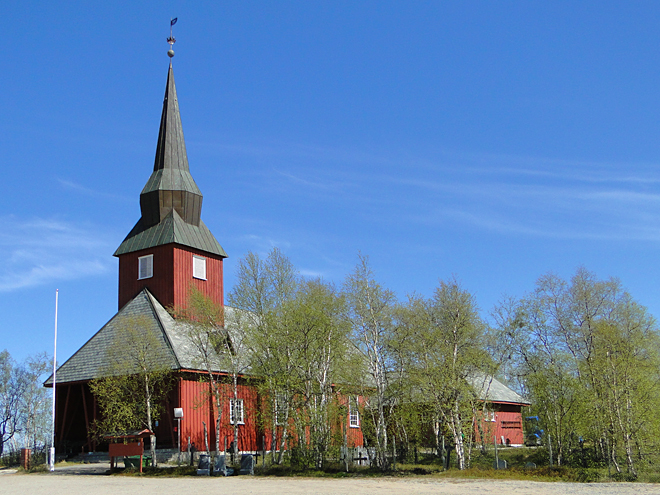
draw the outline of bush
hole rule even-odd
[[[586,468],[575,469],[575,480],[579,482],[589,483],[596,482],[600,481],[601,477],[599,470]]]
[[[290,460],[292,468],[306,470],[314,468],[317,460],[317,456],[315,452],[311,449],[303,448],[299,447],[295,447],[291,449],[291,456]]]
[[[637,480],[637,475],[630,473],[626,473],[620,472],[622,473],[614,473],[611,477],[614,481],[618,481],[633,482]]]
[[[20,463],[20,451],[14,451],[3,455],[0,459],[0,466],[8,467],[11,466],[18,466]]]

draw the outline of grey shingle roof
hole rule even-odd
[[[131,352],[123,341],[125,329],[129,327],[137,327],[139,332],[143,332],[152,345],[150,350],[153,354],[153,365],[162,368],[205,371],[203,362],[197,349],[189,335],[189,326],[184,322],[175,320],[147,289],[143,289],[137,296],[125,305],[122,309],[57,370],[57,382],[61,383],[85,381],[122,372],[128,374],[136,371],[128,369],[118,370],[113,365],[114,356],[122,352]],[[233,308],[225,308],[225,318],[230,338],[238,340],[241,336],[240,330],[236,326]],[[222,367],[223,361],[211,350],[211,371],[228,371]],[[52,385],[52,375],[44,384],[48,386]]]
[[[468,379],[479,399],[491,402],[503,402],[530,405],[529,401],[514,391],[492,376],[478,372],[474,372]]]
[[[126,346],[125,337],[126,329],[131,328],[144,333],[145,337],[149,341],[153,365],[162,368],[178,369],[179,365],[176,355],[163,328],[161,321],[156,315],[154,304],[155,299],[145,289],[125,306],[58,369],[57,374],[57,383],[84,381],[114,374],[121,370],[129,374],[136,371],[130,369],[118,370],[113,366],[114,356]],[[48,385],[52,384],[52,376],[44,383]]]

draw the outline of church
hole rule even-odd
[[[225,250],[201,219],[203,197],[190,172],[180,114],[170,49],[170,59],[153,169],[139,197],[141,217],[114,253],[119,261],[118,312],[56,371],[55,446],[59,453],[76,453],[106,450],[107,446],[98,444],[94,432],[94,423],[102,413],[89,385],[91,380],[107,376],[113,349],[127,327],[135,326],[136,318],[140,321],[139,330],[150,343],[150,354],[160,368],[172,370],[176,378],[174,386],[163,404],[163,412],[154,429],[159,448],[177,448],[180,433],[181,449],[186,449],[189,441],[200,450],[205,450],[205,427],[209,446],[212,450],[217,442],[222,448],[236,440],[238,449],[243,452],[270,451],[272,433],[258,416],[263,400],[249,376],[239,376],[237,400],[230,383],[223,384],[222,411],[217,411],[209,397],[209,383],[201,379],[211,371],[216,376],[229,375],[226,369],[205,369],[189,336],[188,325],[170,314],[171,308],[186,308],[191,286],[219,307],[224,308],[223,260],[227,257]],[[490,376],[485,389],[485,380],[473,385],[480,400],[491,404],[492,418],[482,418],[483,430],[501,444],[518,445],[523,444],[522,407],[530,404],[526,400]],[[342,430],[346,432],[348,447],[363,447],[364,439],[357,412],[348,410]],[[234,309],[225,307],[225,327],[230,338],[233,331],[231,323]],[[184,414],[180,424],[175,415],[175,408]],[[53,386],[52,375],[44,385]],[[237,439],[233,435],[237,424],[239,433]],[[222,419],[217,428],[218,412]]]
[[[255,387],[247,382],[246,377],[239,377],[237,401],[227,385],[227,400],[223,401],[221,431],[216,431],[217,412],[208,396],[209,385],[199,378],[208,372],[201,365],[188,336],[185,323],[178,321],[167,310],[184,306],[192,286],[220,307],[224,307],[223,261],[228,255],[201,219],[203,197],[190,172],[181,120],[170,51],[170,60],[153,170],[139,197],[141,217],[114,253],[119,261],[118,312],[56,371],[56,390],[55,446],[58,452],[76,453],[103,450],[93,435],[93,424],[101,412],[88,383],[107,374],[110,351],[124,329],[140,318],[140,330],[152,343],[150,351],[160,367],[170,369],[175,373],[176,382],[164,405],[164,412],[154,429],[159,448],[176,448],[179,434],[174,409],[181,409],[183,413],[180,428],[181,448],[185,450],[189,439],[201,451],[204,445],[204,423],[208,429],[208,444],[213,448],[217,439],[221,448],[234,440],[234,420],[239,424],[238,449],[242,451],[269,450],[271,433],[260,426],[257,416],[259,398]],[[361,432],[353,426],[351,430],[351,443],[359,447],[363,441]],[[213,369],[217,375],[226,374],[226,370]],[[227,319],[233,310],[228,307],[225,314]],[[44,385],[52,386],[52,376]]]

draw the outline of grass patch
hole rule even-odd
[[[309,469],[292,463],[288,459],[281,465],[271,463],[268,458],[265,466],[259,462],[255,466],[255,476],[323,478],[358,478],[409,477],[499,480],[521,480],[525,481],[591,483],[611,481],[629,482],[634,481],[660,483],[660,471],[650,464],[635,478],[625,473],[608,476],[607,467],[548,466],[547,452],[541,448],[502,448],[497,451],[499,459],[508,461],[508,468],[499,470],[493,469],[495,457],[492,450],[484,452],[473,451],[471,468],[462,471],[453,467],[448,470],[443,470],[437,457],[430,453],[418,452],[418,462],[397,462],[395,471],[382,472],[381,469],[351,465],[348,473],[343,463],[335,461],[327,461],[323,469]],[[196,466],[162,466],[157,468],[145,468],[141,474],[137,469],[118,469],[112,474],[122,476],[171,477],[197,476]],[[455,464],[455,456],[450,460]],[[239,467],[234,465],[237,474]]]
[[[143,467],[143,472],[141,473],[138,468],[131,468],[127,469],[123,468],[115,468],[111,474],[119,476],[135,476],[158,477],[174,477],[197,476],[197,469],[193,466],[168,466],[166,467]]]

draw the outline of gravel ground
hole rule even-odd
[[[0,494],[67,495],[79,493],[92,493],[96,495],[136,494],[145,495],[161,495],[173,493],[183,493],[187,495],[207,495],[211,493],[278,494],[296,495],[301,494],[344,494],[355,495],[376,493],[380,495],[401,494],[444,494],[453,495],[476,494],[553,495],[633,495],[660,494],[660,485],[637,483],[598,483],[594,484],[550,483],[523,481],[499,481],[416,478],[323,479],[315,478],[238,477],[218,478],[150,478],[102,476],[109,464],[92,464],[59,468],[53,473],[26,474],[14,473],[0,474]]]

